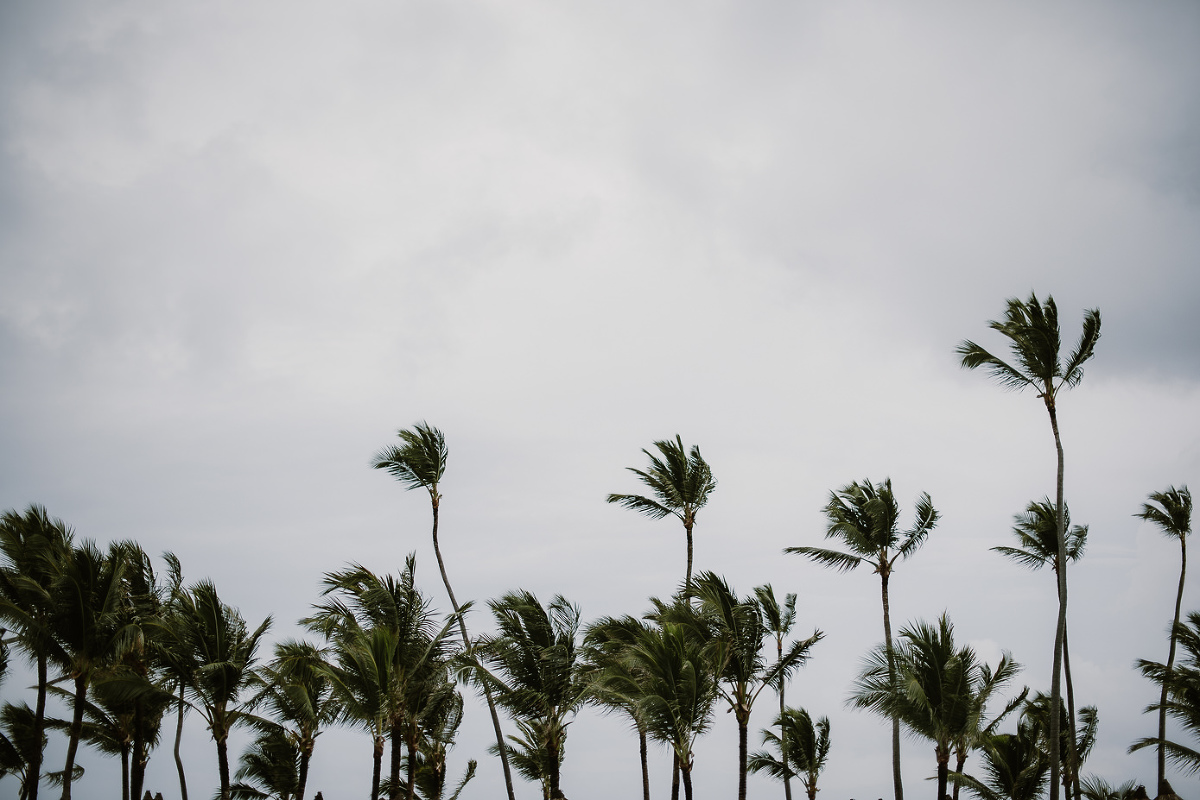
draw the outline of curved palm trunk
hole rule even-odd
[[[781,673],[779,689],[779,709],[781,724],[785,713],[785,679]],[[787,760],[787,740],[786,725],[780,724],[780,751],[785,764]],[[785,800],[792,800],[792,796],[790,784],[790,777],[785,769],[784,780]],[[777,636],[777,658],[781,662],[783,653],[782,636]],[[815,788],[809,791],[810,800],[815,800]]]
[[[1068,632],[1064,624],[1063,639],[1063,658],[1064,678],[1067,700],[1067,710],[1071,733],[1068,755],[1070,768],[1068,777],[1070,790],[1069,797],[1074,797],[1074,800],[1081,800],[1081,787],[1079,779],[1079,774],[1081,766],[1077,750],[1078,746],[1077,737],[1074,695],[1069,656]]]
[[[72,788],[74,766],[80,737],[82,731],[84,706],[86,701],[87,678],[83,674],[75,678],[75,689],[73,719],[70,727],[69,740],[63,777],[63,785],[62,800],[70,800]]]
[[[183,727],[183,720],[185,711],[184,686],[181,680],[179,688],[178,716],[174,746],[174,757],[180,782],[181,800],[187,800],[188,796],[186,784],[185,772],[180,750]]]
[[[1177,640],[1175,629],[1179,624],[1186,571],[1186,539],[1181,535],[1181,569],[1174,615],[1170,638],[1169,651],[1165,675],[1160,696],[1158,733],[1159,743],[1157,750],[1157,765],[1158,795],[1169,793],[1169,787],[1165,782],[1165,752],[1162,743],[1165,739],[1166,707],[1168,692],[1176,651]]]
[[[1049,414],[1057,452],[1056,524],[1057,552],[1058,563],[1064,567],[1057,574],[1059,609],[1055,636],[1052,671],[1049,741],[1050,750],[1050,767],[1049,800],[1058,800],[1061,762],[1060,721],[1061,711],[1061,679],[1063,646],[1065,635],[1067,602],[1064,501],[1064,457],[1052,392],[1043,395]]]
[[[509,800],[516,800],[505,742],[498,715],[490,689],[485,686],[485,696],[493,726]],[[432,531],[433,545],[441,576],[454,612],[458,614],[460,609],[448,579],[438,540],[439,510],[439,497],[431,491],[433,520]],[[464,645],[469,647],[469,638],[461,615],[458,619],[458,625]]]
[[[885,646],[888,664],[889,676],[889,682],[894,688],[896,683],[896,675],[892,634],[890,620],[890,609],[888,593],[888,585],[890,575],[887,562],[881,557],[879,571],[881,576],[882,590],[883,617],[885,637]],[[895,800],[903,800],[903,790],[900,760],[900,722],[898,716],[892,715],[892,753],[894,790]]]

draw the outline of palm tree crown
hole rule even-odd
[[[1014,531],[1020,547],[998,546],[990,548],[1033,570],[1049,565],[1057,572],[1057,514],[1055,506],[1047,497],[1040,501],[1031,501],[1025,512],[1014,515]],[[1068,529],[1066,539],[1066,556],[1069,561],[1076,561],[1081,558],[1086,547],[1089,528],[1085,525],[1077,525]],[[1063,508],[1066,525],[1070,525],[1069,508]]]
[[[717,485],[709,465],[702,457],[698,445],[686,451],[679,435],[673,440],[661,440],[654,443],[662,458],[642,449],[650,462],[648,469],[626,468],[651,489],[652,497],[629,494],[609,494],[607,500],[655,519],[660,519],[670,515],[677,517],[684,526],[687,539],[687,566],[685,578],[685,593],[690,594],[693,554],[692,531],[698,511],[707,503],[709,496]]]
[[[401,441],[400,445],[389,445],[378,452],[372,460],[372,468],[385,470],[409,489],[424,488],[429,492],[436,508],[440,499],[438,485],[445,471],[448,453],[442,432],[423,421],[410,430],[399,429],[398,434]]]

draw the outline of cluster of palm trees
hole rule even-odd
[[[368,733],[372,757],[371,797],[455,800],[477,773],[474,759],[457,771],[449,763],[469,688],[487,702],[508,798],[516,800],[512,771],[539,786],[544,800],[565,799],[562,777],[569,727],[585,705],[623,715],[637,733],[644,800],[651,798],[648,743],[658,742],[672,754],[671,800],[693,797],[697,742],[725,707],[738,732],[738,799],[746,800],[748,772],[761,772],[779,781],[788,800],[796,783],[813,800],[831,748],[830,721],[786,703],[787,683],[824,635],[794,636],[797,595],[778,596],[769,584],[741,596],[713,571],[692,575],[696,519],[718,484],[698,447],[685,448],[681,436],[654,442],[645,469],[629,468],[649,494],[610,494],[607,501],[656,519],[674,516],[686,532],[686,569],[678,592],[665,600],[652,597],[643,616],[603,617],[584,625],[579,608],[560,595],[543,604],[531,591],[515,590],[487,602],[493,628],[472,636],[450,581],[439,539],[440,488],[449,456],[442,432],[422,421],[375,455],[371,465],[430,497],[433,547],[450,611],[443,615],[417,586],[415,556],[394,576],[353,563],[325,575],[320,598],[302,624],[316,640],[282,640],[268,659],[259,653],[271,618],[252,628],[208,580],[185,584],[180,562],[168,552],[161,575],[136,542],[116,542],[102,549],[38,506],[3,513],[0,526],[0,680],[14,653],[36,666],[35,707],[9,701],[0,711],[0,780],[12,776],[22,800],[35,800],[49,783],[67,800],[84,772],[77,762],[80,743],[120,758],[123,800],[141,797],[148,760],[172,721],[180,797],[187,800],[187,777],[179,746],[187,716],[200,717],[216,749],[220,798],[304,799],[316,740],[331,725],[351,726]],[[934,744],[938,799],[965,789],[984,800],[1026,800],[1042,795],[1112,800],[1135,791],[1080,776],[1099,724],[1095,706],[1076,707],[1067,636],[1067,565],[1085,552],[1088,528],[1072,524],[1063,495],[1064,458],[1056,408],[1060,389],[1078,385],[1099,337],[1100,313],[1088,310],[1079,342],[1063,361],[1054,300],[1009,300],[1004,319],[989,325],[1007,339],[1013,356],[1007,362],[968,340],[957,349],[965,368],[985,368],[1007,388],[1033,387],[1047,409],[1059,459],[1056,497],[1035,501],[1013,519],[1016,545],[992,548],[1026,567],[1051,567],[1059,595],[1050,692],[1022,691],[994,714],[990,706],[1021,669],[1007,652],[994,667],[955,641],[950,619],[912,622],[893,635],[888,584],[898,564],[916,554],[940,520],[929,494],[918,496],[911,525],[904,527],[891,479],[854,481],[829,494],[826,533],[841,549],[797,545],[784,551],[844,572],[868,565],[880,578],[884,638],[868,655],[846,702],[886,717],[891,726],[894,796],[903,799],[899,745],[901,729]],[[1158,749],[1158,793],[1169,794],[1165,763],[1200,771],[1200,749],[1167,738],[1167,716],[1200,740],[1200,611],[1181,619],[1192,497],[1185,486],[1151,494],[1138,515],[1181,542],[1181,571],[1167,661],[1139,661],[1140,671],[1159,687],[1158,732],[1131,745]],[[750,749],[752,711],[766,690],[776,699],[759,751]],[[232,775],[227,741],[237,726],[255,733]],[[61,771],[43,763],[49,734],[64,733],[68,747]],[[46,709],[52,695],[71,717],[57,720]],[[978,768],[966,769],[971,753],[979,753]],[[1015,731],[999,731],[1007,719],[1016,719]]]

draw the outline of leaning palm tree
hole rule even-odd
[[[765,688],[776,685],[782,676],[807,662],[811,648],[824,636],[819,629],[807,639],[794,642],[777,662],[770,663],[762,656],[763,642],[770,635],[763,621],[757,597],[739,598],[723,578],[707,570],[696,578],[696,590],[702,604],[697,620],[705,629],[705,636],[713,653],[712,661],[716,668],[720,696],[728,703],[738,725],[739,737],[738,763],[739,773],[738,800],[745,800],[747,791],[748,733],[750,717],[755,701]]]
[[[1019,547],[998,546],[991,549],[1033,570],[1037,570],[1048,565],[1052,567],[1056,583],[1060,571],[1058,567],[1057,507],[1047,497],[1040,501],[1031,501],[1025,512],[1015,515],[1013,531],[1018,540]],[[1088,530],[1086,525],[1071,526],[1069,508],[1064,505],[1063,518],[1066,529],[1065,552],[1067,562],[1079,561],[1086,547]],[[1076,716],[1070,657],[1068,630],[1064,627],[1062,653],[1067,702],[1067,715],[1073,727]],[[1074,738],[1068,737],[1069,751],[1063,767],[1072,775],[1071,785],[1081,794],[1082,788],[1077,779],[1079,772],[1078,755],[1074,746]]]
[[[952,623],[943,614],[934,625],[919,621],[903,629],[893,653],[896,680],[892,676],[886,646],[878,646],[869,653],[864,668],[856,680],[849,702],[856,707],[869,709],[886,716],[901,720],[912,735],[933,741],[937,766],[937,799],[945,798],[949,772],[949,760],[956,741],[971,725],[974,709],[973,690],[980,680],[980,665],[972,648],[955,646]]]
[[[1004,321],[990,321],[988,325],[1008,339],[1015,363],[1009,364],[972,341],[963,341],[957,349],[963,367],[970,369],[983,367],[1004,387],[1014,389],[1032,387],[1043,401],[1049,416],[1057,453],[1056,526],[1058,562],[1062,567],[1058,575],[1059,605],[1053,656],[1051,691],[1051,704],[1056,708],[1061,705],[1061,678],[1067,607],[1066,544],[1067,531],[1064,500],[1064,457],[1057,417],[1057,396],[1062,387],[1074,387],[1082,380],[1084,363],[1091,358],[1100,335],[1101,318],[1098,308],[1085,311],[1081,338],[1064,363],[1060,358],[1060,337],[1057,308],[1053,298],[1048,296],[1044,305],[1032,292],[1029,301],[1009,298]],[[1051,752],[1050,800],[1058,800],[1058,778],[1060,766],[1058,729],[1059,715],[1052,712],[1050,738]]]
[[[654,441],[661,458],[643,449],[651,464],[645,471],[631,467],[627,468],[652,490],[653,497],[629,494],[609,494],[607,500],[655,519],[673,515],[682,522],[686,533],[687,559],[684,587],[685,596],[691,596],[691,579],[693,560],[693,528],[698,511],[705,505],[716,484],[710,467],[702,457],[698,445],[686,451],[679,435],[673,440]]]
[[[1165,535],[1178,539],[1181,547],[1181,568],[1173,620],[1171,628],[1170,643],[1166,671],[1169,677],[1173,667],[1176,651],[1176,640],[1175,631],[1179,624],[1186,572],[1186,538],[1191,530],[1192,498],[1186,485],[1179,488],[1171,486],[1167,490],[1150,494],[1140,513],[1134,516],[1153,523],[1160,528]],[[1159,704],[1158,739],[1166,740],[1166,710],[1168,683],[1163,681]],[[1161,743],[1157,749],[1157,780],[1160,794],[1165,794],[1165,751]]]
[[[773,723],[781,729],[778,735],[766,728],[762,732],[763,745],[775,749],[774,753],[765,750],[754,753],[749,759],[749,769],[753,772],[764,772],[776,779],[786,782],[793,778],[800,778],[809,800],[816,800],[818,778],[826,763],[830,747],[830,725],[828,717],[823,717],[814,723],[807,710],[786,707]]]
[[[861,564],[870,565],[881,580],[884,642],[890,677],[894,680],[896,675],[893,663],[893,644],[890,617],[889,583],[896,561],[908,558],[922,545],[939,518],[928,494],[924,492],[917,501],[914,526],[903,533],[898,530],[899,511],[889,478],[882,483],[873,485],[869,480],[851,483],[831,495],[825,511],[828,521],[826,538],[841,538],[851,553],[806,546],[785,548],[784,552],[805,555],[818,563],[848,572]],[[903,790],[900,763],[900,719],[892,718],[892,759],[895,800],[903,800]]]
[[[385,470],[409,489],[424,488],[430,496],[432,512],[432,541],[443,583],[455,614],[459,614],[458,625],[465,648],[470,644],[460,606],[450,584],[439,545],[439,515],[441,496],[439,486],[446,468],[448,453],[443,432],[423,421],[409,430],[402,429],[397,432],[402,443],[383,448],[372,459],[372,468]],[[509,800],[516,800],[504,738],[494,700],[488,690],[485,695],[491,718]]]
[[[545,608],[531,592],[515,591],[489,602],[498,629],[496,634],[480,637],[460,674],[480,686],[490,688],[498,703],[510,713],[539,755],[538,761],[545,772],[542,777],[550,800],[560,800],[563,796],[560,785],[560,769],[566,741],[567,727],[578,710],[589,699],[590,685],[578,660],[579,609],[559,595]]]
[[[1163,663],[1140,660],[1136,662],[1143,676],[1167,690],[1167,701],[1146,707],[1146,712],[1165,710],[1166,714],[1178,722],[1194,741],[1190,745],[1158,737],[1146,737],[1138,740],[1129,748],[1130,752],[1152,746],[1164,748],[1168,759],[1189,774],[1200,773],[1200,611],[1193,611],[1172,630],[1182,653],[1182,661],[1169,670]]]
[[[220,601],[214,583],[201,581],[178,596],[179,646],[187,652],[187,658],[195,666],[185,686],[194,699],[193,706],[205,720],[217,749],[221,800],[229,800],[231,786],[228,753],[228,737],[232,728],[250,721],[251,715],[244,694],[259,683],[254,669],[258,645],[272,622],[270,616],[251,632],[238,610]]]
[[[642,676],[627,657],[628,650],[643,632],[647,624],[631,616],[619,617],[605,616],[588,626],[585,632],[583,645],[584,675],[591,685],[591,701],[605,711],[617,711],[627,715],[638,736],[643,792],[643,800],[650,800],[650,785],[646,725],[639,715],[638,702],[640,698]]]
[[[47,693],[49,682],[48,669],[52,640],[50,619],[54,609],[51,586],[55,574],[71,550],[73,539],[72,529],[60,519],[51,517],[43,506],[31,504],[23,514],[10,509],[0,516],[0,616],[18,646],[36,665],[37,691],[31,740],[35,749],[30,751],[21,791],[24,800],[37,800],[42,766]]]

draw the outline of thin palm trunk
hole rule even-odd
[[[693,793],[690,767],[681,767],[681,774],[684,791],[685,800],[693,800]]]
[[[785,678],[781,673],[779,689],[779,710],[781,723],[780,728],[780,752],[786,760],[787,746],[787,740],[786,725],[782,724],[785,714]],[[785,800],[792,800],[790,777],[785,770],[783,780],[785,792]],[[777,636],[777,645],[778,661],[782,662],[783,653],[782,636]]]
[[[493,726],[509,800],[516,800],[505,742],[494,700],[490,689],[485,685],[484,692]],[[432,532],[433,545],[441,576],[455,614],[460,614],[460,607],[452,590],[445,567],[438,540],[439,512],[439,497],[431,492],[433,517]],[[462,615],[457,620],[464,646],[470,647],[470,642]]]
[[[401,724],[397,722],[392,727],[390,734],[390,752],[389,771],[390,787],[389,796],[390,800],[399,800],[401,795],[400,778],[400,768],[402,760],[402,746],[404,745]]]
[[[70,729],[69,740],[63,776],[63,785],[62,800],[70,800],[72,788],[74,766],[80,737],[82,732],[84,706],[86,702],[87,679],[86,675],[80,675],[75,678],[75,688],[73,717]]]
[[[967,752],[965,748],[958,751],[956,755],[956,772],[962,775],[964,768],[967,758]],[[959,800],[959,795],[960,785],[956,782],[953,788],[952,796],[952,800]]]
[[[417,736],[409,736],[407,743],[407,800],[415,800],[416,794],[415,780],[417,761]]]
[[[738,800],[746,800],[747,767],[748,751],[748,732],[749,714],[739,709],[738,715],[739,741],[739,781]]]
[[[889,675],[889,681],[894,688],[896,682],[896,674],[892,633],[890,621],[890,607],[888,593],[889,574],[886,565],[881,562],[880,570],[882,589],[883,618],[885,637],[885,645],[888,663]],[[893,776],[895,800],[903,800],[903,790],[900,760],[900,718],[893,713],[892,718],[892,752]]]
[[[1166,714],[1166,705],[1176,651],[1177,640],[1175,629],[1179,624],[1186,571],[1186,539],[1181,535],[1181,569],[1169,646],[1169,654],[1160,698],[1158,735],[1159,743],[1157,750],[1158,792],[1161,796],[1169,791],[1165,783],[1165,752],[1162,744],[1165,740]]]
[[[310,742],[302,748],[299,761],[298,776],[298,782],[296,796],[296,800],[303,800],[305,794],[308,772],[313,748]]]
[[[1061,762],[1060,723],[1061,709],[1061,680],[1063,647],[1065,635],[1067,600],[1064,499],[1064,457],[1052,393],[1047,393],[1044,397],[1049,414],[1057,452],[1056,521],[1057,554],[1058,564],[1062,567],[1057,574],[1059,609],[1055,637],[1052,671],[1050,719],[1049,727],[1050,767],[1049,800],[1058,800]],[[1074,740],[1074,731],[1070,739]]]
[[[949,748],[940,745],[935,747],[935,752],[937,763],[937,800],[943,800],[946,796],[946,789],[948,782],[948,764],[950,755]]]
[[[644,727],[642,723],[638,721],[637,726],[639,738],[639,749],[642,773],[643,793],[643,800],[650,800],[650,781],[648,763],[647,735]]]
[[[685,598],[690,598],[692,593],[691,588],[692,581],[691,580],[693,564],[693,524],[691,520],[685,519],[686,544],[687,548],[687,561],[685,579]]]
[[[680,764],[680,760],[677,752],[673,753],[672,772],[671,800],[679,800],[680,784],[680,775],[681,771]]]
[[[138,800],[141,796],[145,770],[148,760],[145,737],[145,713],[143,700],[135,703],[134,721],[133,758],[130,770],[130,797]]]
[[[220,796],[221,800],[229,800],[230,780],[227,738],[221,735],[216,744],[217,748],[220,788]]]
[[[1081,800],[1081,787],[1079,777],[1080,765],[1077,749],[1078,745],[1076,740],[1077,736],[1075,721],[1076,721],[1074,696],[1069,655],[1068,631],[1064,625],[1063,640],[1063,657],[1064,677],[1067,699],[1067,708],[1072,734],[1069,741],[1070,787],[1074,800]]]
[[[385,739],[380,735],[375,735],[373,745],[373,768],[372,781],[371,800],[378,800],[380,784],[382,760],[385,744]]]
[[[181,680],[179,688],[178,716],[174,747],[174,757],[180,782],[181,800],[187,800],[188,796],[186,783],[185,772],[180,750],[183,727],[183,720],[185,711],[184,686]]]
[[[130,760],[129,745],[126,743],[122,743],[121,752],[122,792],[122,800],[129,800],[130,796]]]
[[[42,743],[45,729],[45,714],[48,680],[48,667],[46,654],[42,650],[37,656],[38,690],[36,703],[34,735],[37,746],[33,748],[33,757],[27,771],[25,793],[28,800],[37,800],[43,759],[43,747]]]

